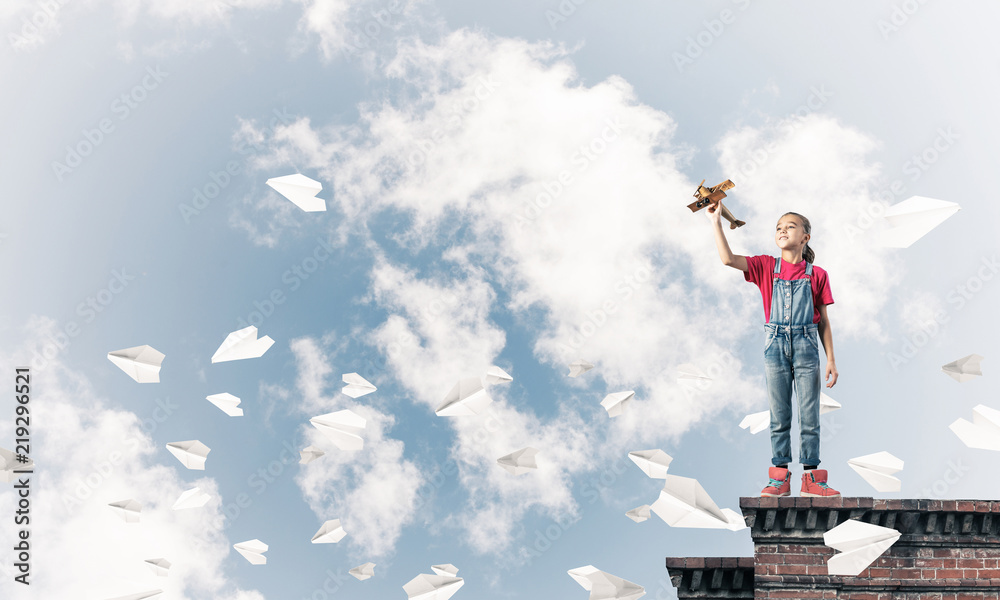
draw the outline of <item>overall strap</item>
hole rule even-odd
[[[811,277],[813,268],[813,264],[811,262],[807,262],[807,264],[805,272],[806,277]]]
[[[781,261],[782,260],[780,256],[775,259],[775,264],[774,271],[773,270],[774,277],[772,278],[776,279],[779,278],[780,273]]]

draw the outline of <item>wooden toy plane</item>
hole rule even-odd
[[[736,186],[732,181],[727,179],[719,184],[709,187],[703,185],[705,180],[702,180],[693,196],[698,200],[688,205],[692,212],[696,212],[707,206],[717,206],[722,211],[720,215],[730,222],[730,229],[734,229],[746,224],[744,222],[736,219],[726,207],[720,201],[727,196],[725,191]]]

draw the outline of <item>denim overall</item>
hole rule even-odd
[[[769,321],[765,326],[764,362],[771,417],[770,427],[774,466],[789,464],[791,460],[790,435],[792,410],[791,403],[793,383],[799,406],[800,451],[798,461],[804,465],[818,466],[820,438],[820,402],[821,380],[819,357],[818,326],[813,323],[814,307],[811,287],[812,263],[806,263],[805,279],[785,280],[779,278],[782,259],[778,256],[774,269],[772,298]]]

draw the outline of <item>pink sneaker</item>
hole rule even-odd
[[[826,470],[812,469],[804,472],[802,478],[802,485],[800,495],[803,497],[840,497],[840,492],[829,487],[827,483],[828,474]]]
[[[779,467],[770,467],[768,471],[769,479],[768,485],[763,489],[760,495],[764,497],[790,496],[790,482],[791,474],[788,469]]]

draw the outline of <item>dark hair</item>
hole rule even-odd
[[[782,217],[790,215],[798,217],[801,221],[805,234],[811,234],[811,225],[809,219],[800,214],[793,212],[786,212]],[[814,263],[815,253],[812,248],[811,249],[807,243],[803,250],[803,259],[809,263]]]

